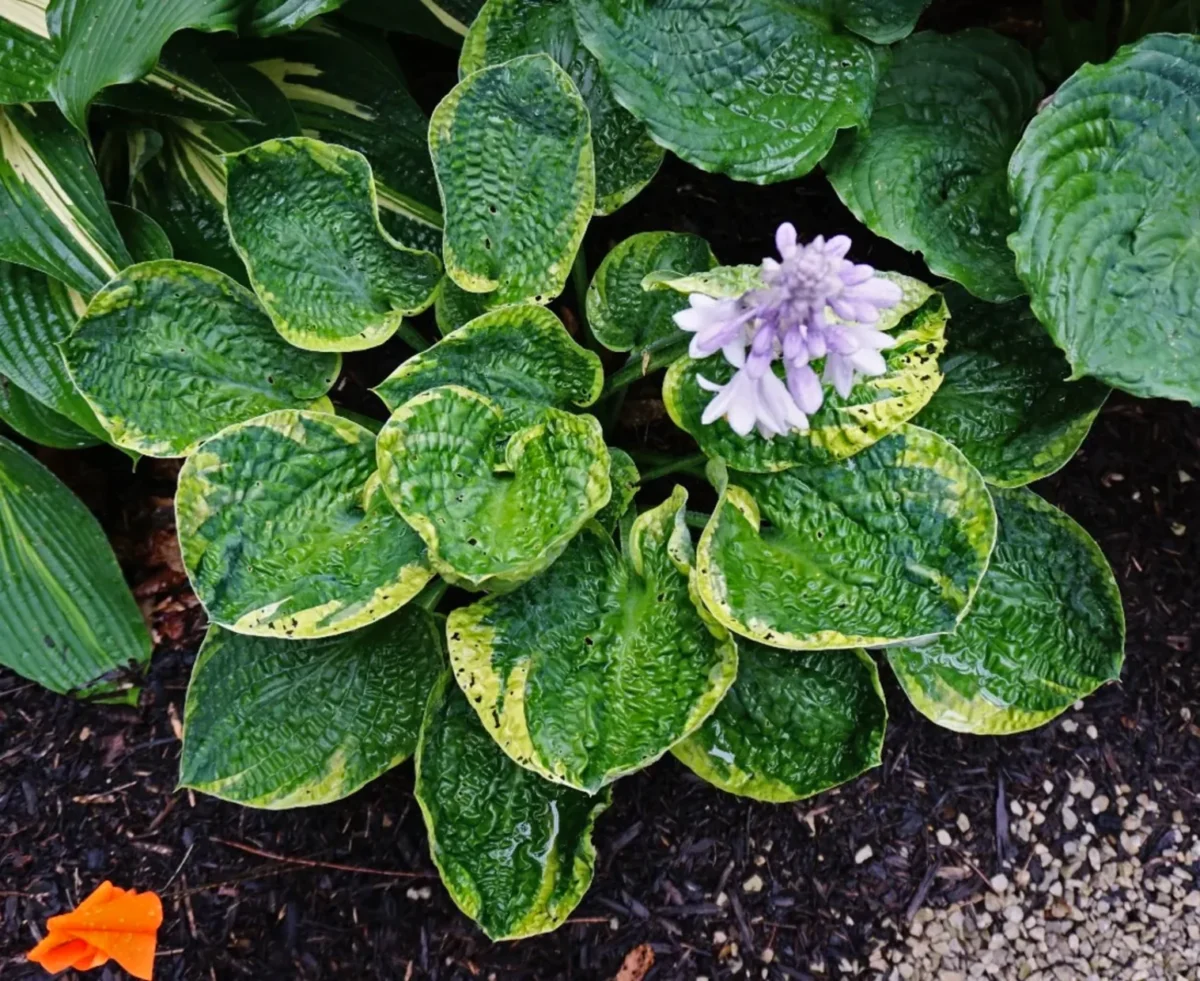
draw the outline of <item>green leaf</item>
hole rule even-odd
[[[440,251],[442,221],[437,187],[427,142],[428,120],[407,90],[398,72],[353,36],[321,24],[275,40],[261,50],[255,49],[251,66],[267,78],[290,102],[305,135],[355,150],[367,157],[376,178],[380,216],[387,232],[411,248]]]
[[[983,479],[958,450],[938,435],[907,424],[848,461],[822,466],[798,466],[783,472],[763,475],[733,473],[700,540],[697,562],[699,592],[710,612],[731,630],[762,643],[797,650],[814,650],[890,644],[952,631],[965,615],[986,568],[996,535],[996,515]]]
[[[202,36],[186,32],[174,36],[162,50],[158,63],[152,71],[137,83],[111,87],[98,94],[95,103],[137,113],[147,113],[201,120],[231,120],[252,121],[255,117],[252,108],[204,50]]]
[[[429,139],[445,215],[443,253],[448,276],[468,292],[496,292],[503,301],[547,303],[562,291],[593,209],[595,194],[593,150],[587,109],[568,74],[546,55],[530,55],[482,70],[461,81],[433,112]]]
[[[443,277],[435,301],[435,317],[439,330],[446,335],[488,312],[510,304],[496,293],[470,293],[460,288],[448,277]]]
[[[11,442],[0,438],[0,565],[6,572],[0,579],[0,664],[56,692],[113,697],[131,686],[118,677],[127,668],[139,669],[149,662],[152,647],[149,635],[101,526],[83,504],[45,468]]]
[[[134,261],[141,262],[174,258],[172,245],[164,230],[154,219],[132,207],[116,202],[109,202],[109,208],[120,233]]]
[[[1185,35],[1153,35],[1120,50],[1105,66],[1084,66],[1064,84],[1030,124],[1010,163],[1009,180],[1021,225],[1009,242],[1017,257],[1017,272],[1029,291],[1033,310],[1072,365],[1075,377],[1090,375],[1138,396],[1175,398],[1200,405],[1200,240],[1194,219],[1200,206],[1200,188],[1195,179],[1200,132],[1191,122],[1197,111],[1196,91],[1200,83],[1200,39]]]
[[[408,360],[374,390],[391,412],[420,393],[442,385],[458,385],[489,397],[501,408],[514,426],[532,421],[546,405],[564,409],[590,405],[599,397],[605,377],[599,357],[576,344],[555,314],[539,305],[509,306],[484,314]]]
[[[569,0],[490,0],[483,7],[465,39],[459,64],[460,77],[523,55],[545,53],[554,59],[571,77],[588,109],[595,154],[596,186],[595,214],[611,214],[636,196],[654,176],[663,161],[663,150],[651,139],[645,127],[617,102],[593,55],[584,47],[577,33]]]
[[[49,86],[57,70],[58,58],[55,48],[49,37],[44,11],[38,3],[30,0],[0,0],[0,49],[5,53],[0,62],[0,105],[41,102],[49,99]]]
[[[50,0],[45,12],[50,35],[61,55],[51,93],[66,117],[80,133],[86,133],[87,107],[98,93],[109,86],[137,80],[151,72],[167,39],[178,30],[192,28],[208,32],[236,30],[241,3],[237,0]]]
[[[109,212],[87,141],[50,105],[0,107],[0,259],[40,269],[86,295],[90,295],[132,261]]]
[[[689,583],[694,548],[683,516],[688,494],[679,486],[666,503],[637,517],[622,555],[602,528],[589,524],[547,571],[512,591],[454,611],[447,621],[450,659],[459,683],[484,725],[513,760],[553,780],[590,793],[650,764],[703,723],[721,700],[737,673],[737,649],[724,629],[711,625],[694,604]]]
[[[250,0],[245,17],[245,32],[262,36],[281,34],[298,29],[317,16],[337,10],[347,0]]]
[[[610,805],[609,793],[591,797],[545,780],[509,760],[486,733],[468,703],[447,673],[435,688],[427,709],[416,760],[416,795],[428,829],[431,855],[454,902],[494,940],[517,939],[551,931],[566,920],[591,885],[596,856],[591,837],[596,817]]]
[[[841,201],[871,230],[909,250],[921,252],[933,273],[959,282],[981,298],[1000,302],[1023,294],[1005,238],[1016,227],[1005,176],[1008,160],[1043,91],[1029,52],[1017,42],[985,30],[968,30],[951,37],[924,31],[896,46],[891,66],[881,81],[875,109],[868,127],[842,137],[824,166]]]
[[[280,410],[232,426],[217,434],[189,457],[181,471],[176,505],[182,557],[192,583],[211,620],[238,633],[281,638],[309,639],[346,633],[385,617],[416,596],[432,576],[422,543],[388,504],[375,477],[375,436],[363,426],[328,413]]]
[[[1073,520],[1028,490],[993,490],[1000,530],[991,563],[970,612],[955,632],[921,646],[890,648],[888,658],[913,706],[933,721],[956,731],[983,734],[1007,734],[1041,726],[1105,683],[1118,679],[1123,660],[1125,627],[1120,595],[1113,574],[1099,547]]]
[[[700,419],[713,394],[700,388],[699,377],[725,385],[737,370],[719,354],[697,362],[685,356],[670,367],[663,384],[663,399],[674,423],[693,436],[704,452],[739,470],[765,473],[848,458],[865,450],[920,412],[940,385],[939,357],[944,346],[948,315],[944,298],[919,281],[894,274],[879,274],[900,286],[905,295],[897,306],[882,312],[876,328],[893,333],[898,343],[883,353],[888,370],[884,376],[860,377],[847,398],[828,388],[821,408],[809,418],[810,430],[768,440],[755,431],[744,437],[736,434],[724,418],[706,426]]]
[[[609,502],[596,514],[595,519],[598,524],[610,533],[615,529],[621,518],[625,515],[637,494],[641,478],[636,464],[630,455],[621,449],[610,448],[610,483],[612,490]]]
[[[445,669],[439,630],[431,614],[414,605],[355,633],[311,642],[249,637],[211,627],[195,663],[186,701],[179,785],[246,806],[279,809],[322,804],[342,799],[407,759],[415,750],[428,697]]]
[[[599,423],[592,417],[546,408],[516,432],[501,406],[488,397],[455,385],[428,390],[399,407],[382,430],[378,442],[379,467],[384,487],[394,506],[425,541],[434,568],[451,580],[471,586],[512,584],[531,577],[552,563],[570,540],[610,500],[609,456]]]
[[[434,15],[437,21],[456,35],[465,36],[474,20],[484,5],[484,0],[420,0],[421,5]],[[392,4],[404,9],[406,5],[406,0],[391,0]],[[410,15],[405,14],[405,20],[408,20]],[[403,30],[400,25],[394,29]]]
[[[311,351],[355,351],[379,346],[393,335],[406,315],[417,314],[432,304],[442,270],[433,254],[409,249],[392,240],[380,225],[370,164],[358,152],[306,138],[270,141],[226,157],[228,188],[226,215],[232,239],[248,270],[252,284],[280,334],[292,344]]]
[[[77,319],[77,312],[70,292],[64,285],[35,270],[0,262],[0,371],[31,397],[91,435],[90,445],[108,440],[108,434],[72,381],[58,345],[70,335]],[[82,438],[75,432],[71,437],[77,441]]]
[[[739,297],[750,289],[764,288],[761,266],[745,264],[734,266],[720,266],[704,271],[685,273],[670,268],[651,271],[642,279],[642,289],[649,291],[671,290],[685,294],[698,293],[719,298],[730,298]]]
[[[27,393],[8,377],[0,373],[0,420],[17,434],[39,445],[62,449],[78,449],[98,445],[105,440],[87,431]]]
[[[467,31],[467,25],[457,21],[453,30],[444,22],[448,15],[445,11],[430,0],[349,0],[339,11],[343,17],[353,22],[391,32],[400,32],[424,38],[450,48],[459,48]],[[483,0],[460,0],[469,4],[476,10],[482,5]]]
[[[602,261],[587,291],[586,306],[588,323],[596,339],[608,349],[616,351],[640,351],[657,341],[680,334],[672,315],[688,307],[687,297],[670,291],[646,292],[642,282],[652,274],[674,279],[716,268],[717,261],[706,241],[696,235],[668,232],[647,232],[634,235],[615,246]]]
[[[962,451],[990,484],[1005,487],[1021,486],[1050,475],[1067,463],[1081,445],[1110,390],[1092,379],[1069,381],[1070,367],[1033,315],[1025,299],[994,305],[976,299],[956,286],[945,291],[953,315],[941,364],[946,379],[915,422],[944,436]]]
[[[696,733],[673,748],[672,753],[698,775],[721,790],[767,802],[790,802],[809,797],[848,781],[880,764],[888,714],[874,661],[863,650],[801,653],[775,650],[745,639],[738,641],[738,678],[715,712]]]
[[[116,445],[151,456],[187,456],[203,441],[225,427],[275,409],[304,407],[330,390],[340,370],[340,357],[302,352],[282,340],[251,293],[215,270],[170,259],[131,266],[95,296],[62,350],[73,379]]]
[[[756,183],[769,183],[800,177],[812,170],[833,144],[838,129],[860,125],[869,114],[879,71],[871,45],[837,30],[825,4],[798,3],[787,0],[719,0],[707,3],[683,0],[631,4],[625,0],[571,0],[581,38],[599,62],[618,100],[648,127],[655,140],[694,166]]]
[[[912,31],[925,7],[929,5],[930,0],[835,0],[835,13],[840,22],[856,33],[878,44],[891,44],[908,36]]]

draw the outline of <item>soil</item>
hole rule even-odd
[[[1077,459],[1035,488],[1094,534],[1119,577],[1128,620],[1128,653],[1123,676],[1059,722],[1025,735],[988,739],[957,736],[919,718],[884,670],[891,719],[883,766],[841,789],[795,805],[764,805],[721,794],[669,759],[617,784],[614,805],[598,822],[596,881],[569,924],[551,936],[494,945],[453,907],[432,869],[407,763],[344,802],[304,811],[257,812],[175,789],[183,696],[204,620],[178,563],[171,503],[176,465],[148,460],[133,474],[113,452],[41,453],[105,522],[153,628],[158,648],[138,707],[99,707],[52,695],[0,670],[0,977],[17,981],[44,976],[23,959],[48,916],[76,903],[102,880],[159,891],[167,905],[156,975],[162,979],[491,979],[498,981],[600,981],[614,977],[630,954],[628,981],[669,979],[753,977],[797,979],[868,974],[867,954],[921,909],[979,902],[991,876],[1026,864],[1032,844],[1011,833],[1010,808],[1082,768],[1158,800],[1165,824],[1148,835],[1142,859],[1153,859],[1172,811],[1200,828],[1200,732],[1190,714],[1200,702],[1200,661],[1193,652],[1200,613],[1192,577],[1200,555],[1200,413],[1181,404],[1113,396]],[[918,260],[867,234],[839,205],[820,175],[768,189],[734,184],[669,161],[654,184],[620,214],[596,222],[587,247],[593,268],[610,246],[634,231],[661,228],[701,232],[724,262],[755,261],[784,217],[795,221],[804,236],[845,231],[856,237],[856,258],[920,275]],[[654,403],[653,381],[632,392],[615,443],[672,445],[678,437]],[[342,400],[372,407],[362,391],[405,355],[400,347],[351,360]],[[946,3],[938,27],[962,27],[968,3]],[[1067,834],[1056,811],[1036,832],[1050,843]],[[1025,31],[1023,5],[988,9]],[[1121,825],[1100,815],[1094,820],[1099,836],[1117,836]],[[429,67],[425,80],[452,78],[443,60]],[[965,814],[971,831],[938,836]],[[115,981],[121,973],[109,967],[93,976]],[[561,311],[575,312],[569,291]],[[651,502],[667,487],[644,491]]]

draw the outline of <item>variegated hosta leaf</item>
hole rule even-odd
[[[42,273],[28,268],[0,262],[0,371],[33,398],[91,435],[93,443],[107,440],[107,433],[70,378],[59,344],[70,335],[82,306],[77,309],[67,287]]]
[[[987,565],[996,536],[996,515],[983,479],[958,450],[937,434],[907,424],[848,461],[824,465],[803,465],[773,474],[732,473],[698,546],[698,589],[708,609],[731,630],[765,644],[799,651],[886,645],[952,631],[966,613]]]
[[[408,91],[397,71],[356,38],[322,24],[274,40],[262,49],[253,49],[251,66],[271,81],[288,100],[305,135],[355,150],[366,156],[375,175],[381,221],[388,232],[408,247],[440,251],[442,222],[439,197],[428,147],[428,120]]]
[[[897,344],[882,353],[889,371],[878,377],[860,377],[847,398],[826,387],[823,406],[809,418],[810,430],[768,440],[756,431],[740,437],[723,418],[707,425],[700,421],[713,393],[699,387],[700,377],[725,385],[736,371],[719,353],[700,362],[684,356],[668,370],[663,387],[664,402],[674,423],[693,436],[707,455],[724,460],[734,469],[765,473],[848,458],[864,450],[913,417],[927,404],[942,381],[938,360],[944,346],[948,313],[943,297],[919,281],[894,274],[880,274],[900,286],[905,296],[897,306],[882,312],[876,327],[894,335]]]
[[[587,107],[590,117],[596,169],[596,215],[610,214],[632,199],[654,176],[662,162],[664,152],[650,137],[645,127],[617,102],[597,62],[578,37],[569,0],[488,0],[465,39],[459,65],[460,78],[480,69],[523,55],[542,53],[550,55],[571,77]]]
[[[371,169],[365,158],[355,151],[307,138],[269,141],[226,158],[228,189],[226,216],[234,244],[248,269],[252,285],[281,335],[295,346],[314,351],[355,351],[380,346],[396,332],[404,316],[419,313],[432,304],[442,269],[433,253],[409,249],[392,240],[380,226]]]
[[[9,427],[12,431],[36,444],[61,449],[80,449],[104,443],[104,439],[82,428],[67,418],[36,399],[5,375],[0,374],[0,422]]]
[[[1066,82],[1030,124],[1009,165],[1009,179],[1021,227],[1009,240],[1017,258],[1017,272],[1030,294],[1033,311],[1068,358],[1076,377],[1090,375],[1138,396],[1173,398],[1200,404],[1200,245],[1195,219],[1200,208],[1200,183],[1196,178],[1200,147],[1200,128],[1195,125],[1200,77],[1200,38],[1189,35],[1151,35],[1121,50],[1105,66],[1086,65]]]
[[[595,516],[596,522],[607,531],[611,533],[632,504],[639,488],[641,478],[636,464],[630,455],[621,449],[610,448],[610,472],[611,496],[609,502]]]
[[[435,316],[438,328],[444,336],[454,331],[487,312],[511,305],[496,293],[470,293],[462,289],[448,277],[443,277],[435,302]]]
[[[609,456],[598,420],[552,408],[544,409],[516,432],[497,401],[455,385],[427,390],[399,407],[381,431],[378,442],[379,467],[385,490],[395,507],[426,542],[434,568],[451,580],[471,586],[513,584],[529,578],[551,564],[567,544],[610,499]]]
[[[932,0],[835,0],[835,15],[838,21],[856,33],[878,44],[890,44],[900,40],[910,34],[923,10]]]
[[[651,271],[642,280],[643,289],[649,291],[671,290],[685,294],[698,293],[717,298],[731,298],[740,296],[749,290],[763,287],[761,265],[744,264],[735,266],[720,266],[706,270],[687,273],[667,268]]]
[[[283,341],[251,293],[215,270],[165,259],[130,267],[95,296],[62,350],[73,379],[116,445],[155,457],[185,456],[222,428],[275,409],[305,407],[331,389],[340,369],[339,355],[304,352]]]
[[[547,571],[514,590],[453,611],[447,623],[450,658],[458,681],[484,725],[512,760],[551,779],[590,793],[653,762],[699,726],[721,700],[737,673],[737,649],[726,631],[710,622],[694,605],[689,580],[694,549],[684,518],[687,494],[678,486],[669,501],[638,516],[620,554],[605,530],[589,524]]]
[[[1070,518],[1028,490],[995,490],[993,494],[1000,524],[996,548],[971,610],[955,632],[921,645],[890,648],[888,658],[904,690],[917,709],[938,724],[957,731],[984,734],[1007,734],[1043,725],[1106,682],[1118,679],[1123,660],[1125,627],[1120,595],[1112,571],[1096,543]]]
[[[86,132],[87,108],[96,95],[109,86],[137,80],[153,70],[161,50],[173,33],[187,27],[205,31],[236,31],[243,3],[236,0],[50,0],[45,12],[50,35],[61,55],[51,93],[67,118],[82,133]]]
[[[670,290],[647,291],[642,285],[647,276],[654,275],[675,279],[710,270],[717,266],[717,261],[706,241],[695,235],[670,232],[647,232],[634,235],[615,246],[600,264],[587,291],[586,306],[588,323],[596,339],[608,349],[616,351],[641,351],[653,343],[680,334],[672,315],[688,307],[687,296]]]
[[[281,34],[300,28],[314,17],[337,10],[347,0],[249,0],[245,15],[245,32],[262,36]]]
[[[420,0],[421,4],[430,11],[441,24],[456,34],[463,36],[467,35],[470,27],[484,5],[484,0]],[[407,0],[398,0],[402,4]]]
[[[1021,486],[1050,475],[1067,463],[1081,445],[1110,390],[1094,379],[1069,380],[1070,367],[1022,298],[1002,305],[979,301],[957,286],[945,291],[952,315],[946,350],[941,360],[945,381],[915,422],[946,437],[962,451],[990,484],[1005,487]]]
[[[344,798],[414,754],[428,697],[445,670],[439,630],[432,616],[418,606],[412,606],[354,633],[321,640],[296,641],[244,636],[212,626],[200,650],[187,692],[179,783],[183,786],[246,806],[275,809],[323,804]]]
[[[950,36],[925,31],[896,46],[868,126],[842,137],[824,165],[833,186],[844,203],[875,233],[922,254],[933,273],[955,280],[985,300],[1004,301],[1023,294],[1005,238],[1015,227],[1005,173],[1009,158],[1043,91],[1030,53],[1016,41],[979,28]]]
[[[459,385],[489,397],[502,408],[513,427],[530,423],[546,405],[564,409],[590,405],[599,397],[605,377],[599,357],[576,344],[556,315],[542,306],[528,304],[505,307],[482,316],[444,337],[439,343],[409,359],[374,390],[391,411],[422,392],[443,385]]]
[[[436,687],[427,708],[416,759],[416,796],[427,825],[431,855],[454,902],[494,940],[517,939],[551,931],[566,920],[591,885],[596,855],[591,839],[595,818],[611,804],[609,791],[592,797],[548,781],[512,762],[486,733],[466,699],[447,673]]]
[[[109,208],[123,240],[135,263],[174,258],[173,246],[162,227],[151,217],[129,206],[116,202],[109,202]]]
[[[696,733],[673,748],[672,753],[698,775],[723,791],[767,802],[794,802],[837,786],[880,764],[888,714],[874,661],[862,650],[800,653],[773,649],[749,640],[738,639],[738,679],[712,715]]]
[[[129,692],[130,685],[118,676],[126,668],[140,669],[149,662],[152,642],[103,530],[87,508],[58,479],[17,446],[0,437],[0,569],[0,664],[55,692],[116,697],[119,691]]]
[[[58,55],[50,39],[44,11],[45,0],[0,0],[0,51],[4,51],[0,63],[0,105],[40,102],[49,99],[49,86],[57,71]]]
[[[51,105],[0,107],[0,259],[38,268],[88,296],[132,261],[110,214],[86,138],[73,130],[64,117]]]
[[[871,45],[837,27],[827,5],[776,0],[665,0],[652,4],[613,0],[572,0],[581,39],[598,61],[618,100],[648,127],[655,140],[699,168],[762,184],[800,177],[813,169],[832,145],[838,129],[860,125],[869,114],[879,72]]]
[[[190,456],[181,471],[176,505],[182,555],[192,583],[211,620],[241,634],[300,639],[326,637],[355,630],[398,610],[418,593],[432,576],[422,542],[389,505],[375,476],[375,436],[357,423],[323,412],[280,410],[232,426],[213,437]]]
[[[446,2],[436,3],[432,0],[388,0],[384,3],[374,0],[348,0],[339,12],[343,18],[354,23],[380,29],[384,31],[404,33],[435,42],[447,48],[459,48],[475,12],[482,6],[483,0],[452,0],[452,6],[468,5],[472,8],[467,14],[466,24],[455,20],[453,29],[444,21],[448,16]]]
[[[460,82],[434,110],[430,130],[430,145],[445,213],[443,251],[447,275],[468,292],[494,293],[502,301],[547,303],[561,292],[592,213],[595,196],[593,149],[587,109],[569,76],[548,55],[528,55],[477,72]]]

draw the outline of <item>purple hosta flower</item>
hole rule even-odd
[[[762,265],[763,286],[734,299],[719,299],[692,293],[689,308],[675,315],[677,325],[694,334],[688,352],[699,360],[721,350],[738,371],[727,385],[719,386],[700,378],[701,386],[717,393],[702,417],[706,424],[724,416],[735,431],[744,436],[756,427],[766,438],[808,428],[807,416],[819,410],[824,398],[822,383],[831,385],[843,398],[849,395],[858,375],[877,376],[887,372],[881,351],[894,345],[893,337],[871,326],[879,321],[879,311],[896,305],[903,295],[898,285],[877,277],[873,268],[846,260],[852,242],[846,235],[799,245],[795,228],[787,222],[777,230],[776,243],[781,259],[765,259]],[[787,385],[776,376],[770,365],[782,359]],[[823,377],[819,377],[812,364],[824,360]],[[831,323],[827,310],[837,318]]]

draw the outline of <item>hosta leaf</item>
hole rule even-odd
[[[648,232],[634,235],[615,246],[602,261],[587,291],[586,306],[588,323],[597,340],[612,351],[641,351],[654,342],[679,334],[679,329],[672,319],[674,314],[688,307],[687,296],[668,290],[648,292],[643,287],[643,280],[652,273],[677,278],[717,267],[717,261],[706,241],[696,235],[668,232]]]
[[[555,314],[537,305],[508,306],[479,317],[408,360],[374,390],[391,411],[422,392],[443,385],[459,385],[490,397],[515,425],[532,420],[546,405],[561,408],[591,405],[599,396],[605,378],[599,357],[577,345]]]
[[[295,346],[314,351],[353,351],[379,346],[395,333],[405,315],[417,314],[432,304],[442,269],[434,254],[406,248],[390,238],[380,225],[370,164],[358,152],[307,138],[269,141],[226,158],[228,189],[226,213],[234,244],[249,271],[251,282],[280,334]]]
[[[432,577],[421,541],[391,508],[375,476],[375,436],[361,425],[328,413],[281,410],[226,428],[192,454],[181,471],[176,505],[182,555],[191,580],[212,621],[244,634],[301,639],[344,634],[384,617],[412,599]]]
[[[380,474],[391,502],[425,540],[435,569],[452,579],[473,586],[519,582],[544,569],[610,497],[609,456],[599,423],[591,416],[570,414],[554,408],[543,409],[527,427],[514,431],[501,406],[488,397],[455,385],[427,390],[399,407],[382,430],[378,440]]]
[[[450,659],[459,683],[484,725],[511,758],[553,780],[592,793],[624,775],[644,768],[699,726],[721,700],[737,673],[737,650],[724,629],[710,625],[693,603],[689,584],[693,547],[684,518],[687,493],[679,487],[666,503],[637,517],[622,556],[604,530],[589,524],[547,571],[512,591],[452,612],[447,623]]]
[[[1007,487],[1020,486],[1050,475],[1068,462],[1086,436],[1110,389],[1093,379],[1067,380],[1071,369],[1023,299],[1004,304],[992,304],[975,299],[958,287],[945,290],[952,314],[947,346],[940,363],[946,379],[915,422],[946,437],[962,451],[990,484]]]
[[[244,636],[212,626],[197,657],[186,699],[180,784],[242,805],[275,809],[322,804],[346,797],[414,754],[428,697],[445,669],[439,630],[430,614],[415,605],[355,633],[317,641],[294,641]]]
[[[430,145],[445,213],[443,252],[448,276],[467,292],[496,292],[504,302],[548,302],[562,291],[593,209],[595,193],[593,150],[587,109],[568,74],[546,55],[530,55],[479,71],[459,83],[434,110],[430,130]]]
[[[0,49],[5,54],[0,61],[0,105],[40,102],[49,99],[49,87],[57,70],[58,56],[54,46],[50,40],[43,7],[35,0],[0,0]]]
[[[132,261],[109,212],[87,141],[50,105],[0,107],[0,259],[38,268],[88,296]]]
[[[590,117],[596,169],[596,214],[610,214],[632,199],[654,176],[663,160],[663,150],[651,139],[645,127],[617,102],[595,59],[579,40],[569,0],[489,0],[482,9],[465,40],[459,65],[460,76],[527,54],[544,53],[550,55],[571,77],[587,107]]]
[[[337,10],[347,0],[250,0],[244,19],[246,32],[262,36],[287,33],[301,27],[314,17]]]
[[[838,129],[859,125],[868,116],[879,72],[870,44],[838,30],[824,5],[778,0],[665,0],[653,4],[611,0],[571,0],[582,40],[597,58],[618,100],[648,127],[655,140],[700,169],[725,173],[739,180],[767,183],[799,177],[812,170],[832,145]]]
[[[697,562],[699,591],[708,609],[731,630],[768,645],[799,650],[883,645],[952,631],[964,616],[986,568],[996,535],[996,517],[984,480],[959,451],[937,434],[907,424],[848,461],[827,465],[801,466],[774,474],[733,473],[700,540]]]
[[[879,44],[891,44],[909,35],[915,26],[920,15],[932,0],[835,0],[835,13],[840,22],[854,32]]]
[[[110,694],[129,686],[117,676],[127,668],[139,669],[150,661],[151,639],[102,528],[85,506],[45,468],[11,442],[0,438],[0,566],[6,571],[0,578],[0,664],[57,693]]]
[[[235,31],[242,3],[235,0],[51,0],[45,11],[51,37],[61,54],[51,93],[67,118],[81,133],[86,132],[87,107],[96,95],[107,86],[138,80],[153,69],[163,46],[176,31],[189,27],[204,31]]]
[[[944,346],[948,315],[944,298],[917,280],[893,274],[880,274],[901,286],[905,296],[897,306],[882,312],[876,327],[894,334],[897,344],[882,352],[889,372],[879,377],[860,377],[847,398],[828,388],[821,409],[809,418],[810,430],[768,440],[755,431],[742,438],[722,419],[706,425],[700,419],[713,394],[700,388],[699,377],[724,385],[736,370],[719,354],[698,362],[685,356],[669,368],[663,386],[664,402],[673,421],[695,438],[703,451],[741,471],[774,472],[798,465],[845,459],[864,450],[917,414],[929,401],[940,384],[939,357]]]
[[[64,285],[35,270],[0,262],[0,371],[31,396],[91,435],[93,443],[107,440],[107,433],[72,381],[58,345],[70,335],[78,315],[70,294]]]
[[[116,444],[150,456],[184,456],[224,427],[278,408],[302,408],[331,389],[340,368],[339,356],[302,352],[281,339],[252,295],[217,271],[170,259],[131,266],[93,298],[76,329],[61,348],[74,381]]]
[[[487,312],[505,306],[512,305],[494,293],[470,293],[460,288],[448,277],[443,277],[435,302],[435,317],[439,329],[445,336]]]
[[[455,20],[453,29],[445,23],[449,17],[444,4],[440,7],[431,0],[349,0],[339,11],[347,20],[392,32],[400,32],[421,37],[451,48],[459,48],[474,12],[470,12],[466,24]],[[469,4],[476,12],[484,0],[456,0],[455,4]]]
[[[85,430],[20,388],[16,383],[0,373],[0,421],[21,436],[37,444],[62,449],[77,449],[98,445],[105,440]]]
[[[896,46],[889,70],[882,78],[874,112],[867,127],[842,137],[824,166],[839,197],[873,232],[922,254],[933,273],[958,281],[982,298],[1000,302],[1023,294],[1005,238],[1016,227],[1005,177],[1008,160],[1043,91],[1029,52],[1017,42],[986,30],[968,30],[951,37],[925,31]]]
[[[173,258],[173,247],[163,228],[146,214],[126,205],[115,202],[109,202],[109,209],[129,252],[135,262],[141,262]]]
[[[610,482],[612,490],[609,502],[596,514],[595,519],[597,523],[611,533],[628,510],[639,490],[640,474],[635,462],[625,451],[610,447]]]
[[[447,674],[435,688],[426,713],[416,760],[416,795],[428,829],[431,854],[452,900],[494,940],[516,939],[554,930],[564,922],[590,887],[597,855],[590,839],[596,817],[610,805],[609,793],[592,797],[550,782],[512,762],[486,733],[466,699]]]
[[[250,65],[271,81],[290,102],[304,134],[363,153],[370,163],[375,176],[381,219],[386,230],[405,246],[440,251],[442,222],[439,198],[427,141],[428,121],[395,70],[355,38],[322,24],[275,40],[261,52],[256,49]]]
[[[1073,520],[1026,489],[993,491],[1000,524],[995,552],[971,610],[956,631],[923,645],[889,649],[888,658],[907,695],[919,711],[942,726],[958,731],[985,734],[1005,734],[1039,727],[1103,684],[1118,678],[1123,660],[1125,628],[1120,596],[1113,574],[1097,544]]]
[[[648,291],[672,290],[685,294],[698,293],[719,298],[731,298],[740,296],[749,290],[764,287],[761,265],[744,264],[735,266],[720,266],[706,270],[688,273],[668,268],[651,271],[643,278],[642,287]]]
[[[880,764],[888,712],[874,661],[862,650],[800,653],[776,650],[742,638],[738,643],[738,672],[736,681],[714,713],[696,733],[673,748],[673,754],[698,775],[724,791],[768,802],[796,801],[837,786]]]
[[[1033,310],[1074,368],[1074,376],[1091,375],[1138,396],[1176,398],[1200,405],[1200,241],[1195,224],[1200,192],[1195,176],[1200,145],[1200,129],[1193,124],[1200,107],[1200,39],[1185,35],[1153,35],[1120,50],[1107,65],[1083,67],[1063,85],[1030,124],[1009,165],[1009,179],[1021,226],[1009,241],[1017,256],[1017,272],[1029,291]]]

